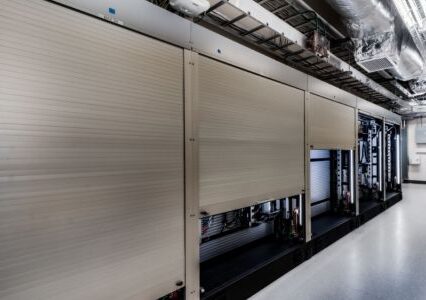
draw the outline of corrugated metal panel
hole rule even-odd
[[[314,203],[325,199],[330,198],[330,161],[318,161],[314,162],[311,162],[311,166],[310,170],[311,172],[310,176],[311,180],[311,202]]]
[[[330,189],[330,163],[329,159],[324,161],[311,161],[310,168],[310,173],[311,203],[314,204],[317,202],[327,199],[330,199],[331,192]],[[313,217],[322,213],[330,209],[330,203],[328,200],[327,202],[319,203],[311,207],[311,216]],[[330,150],[310,150],[310,159],[319,159],[330,158]]]
[[[311,76],[308,76],[308,87],[310,92],[319,96],[325,97],[352,107],[357,107],[357,97],[349,92],[345,91],[334,86],[321,80]]]
[[[330,150],[311,150],[310,153],[310,158],[313,159],[317,159],[330,158]]]
[[[311,94],[309,104],[309,119],[310,129],[309,144],[315,149],[343,149],[348,150],[352,149],[356,146],[355,131],[355,109],[351,107]]]
[[[200,201],[201,208],[211,214],[218,213],[252,205],[259,201],[270,199],[277,199],[301,193],[304,187],[304,92],[201,56],[199,62],[199,121]]]
[[[174,47],[44,1],[34,0],[0,0],[0,98],[1,112],[0,135],[1,144],[0,175],[0,298],[6,300],[29,299],[93,300],[118,299],[155,299],[177,288],[175,282],[184,278],[183,165],[183,50]]]
[[[330,201],[325,202],[321,203],[316,203],[326,199],[330,199],[331,194],[330,179],[330,160],[326,160],[322,161],[311,161],[310,166],[310,173],[311,203],[316,205],[311,206],[311,216],[313,217],[325,212],[330,209]],[[330,159],[330,154],[331,154],[329,150],[310,150],[310,159]]]

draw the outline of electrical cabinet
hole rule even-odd
[[[401,143],[400,126],[397,124],[386,122],[385,126],[384,139],[384,154],[385,176],[384,174],[385,182],[385,199],[389,200],[401,192]]]
[[[333,229],[336,224],[349,221],[354,214],[355,210],[354,191],[354,150],[310,150],[310,178],[311,212],[312,236],[315,238]]]
[[[309,104],[309,143],[312,149],[344,149],[349,150],[354,148],[356,144],[355,129],[355,108],[341,104],[313,94],[311,94]]]
[[[102,300],[111,299],[156,299],[184,285],[184,247],[183,112],[183,50],[45,1],[17,0],[2,2],[0,25],[0,99],[1,111],[0,134],[1,145],[0,174],[0,298],[5,300],[20,299]]]
[[[304,92],[296,89],[202,56],[199,56],[198,114],[199,126],[199,194],[201,211],[205,211],[210,215],[248,206],[264,201],[278,199],[302,193],[304,186]]]
[[[156,299],[181,288],[192,298],[221,296],[246,298],[357,226],[355,181],[365,189],[399,201],[401,188],[399,116],[292,69],[235,42],[196,26],[173,14],[164,27],[156,26],[156,13],[132,28],[153,36],[171,24],[181,24],[168,41],[183,46],[185,50],[42,0],[0,1],[3,5],[0,14],[0,99],[1,111],[0,134],[1,145],[0,174],[0,298],[6,300],[29,299],[93,300],[124,299]],[[366,131],[359,130],[359,157],[356,150],[356,109],[379,114],[389,122],[381,128],[374,118],[366,118]],[[136,1],[131,4],[148,14],[153,7]],[[140,16],[132,13],[128,25]],[[60,0],[66,6],[72,2]]]
[[[308,125],[307,142],[310,148],[309,168],[308,173],[310,185],[310,202],[311,232],[315,252],[324,247],[322,239],[339,226],[349,226],[352,216],[356,213],[354,173],[355,166],[354,157],[356,140],[355,131],[355,108],[316,95],[310,94],[307,107]]]
[[[376,202],[383,200],[383,155],[384,150],[383,145],[383,119],[380,119],[360,113],[358,117],[358,186],[359,212],[361,213],[373,207]]]

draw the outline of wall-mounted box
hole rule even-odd
[[[415,136],[415,140],[417,144],[426,144],[426,127],[418,126],[417,128],[416,126]]]

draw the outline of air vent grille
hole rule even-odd
[[[394,66],[391,60],[389,60],[386,56],[382,58],[375,59],[363,61],[359,61],[358,64],[362,67],[368,72],[375,72],[388,69],[395,67]]]

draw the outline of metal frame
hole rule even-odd
[[[381,168],[378,167],[378,172],[382,172],[379,177],[382,190],[381,192],[382,202],[386,201],[385,175],[385,146],[384,148],[385,142],[384,128],[385,122],[385,118],[380,116],[357,109],[357,123],[358,123],[359,119],[359,115],[361,114],[369,116],[379,121],[381,121],[380,125],[382,126],[382,130],[381,149],[377,152],[381,154],[381,160],[380,164]],[[356,168],[356,177],[358,174],[358,158],[359,152],[358,147],[359,143],[358,130],[358,124],[356,126],[357,138],[356,136],[357,144],[357,159],[355,160]],[[359,215],[359,181],[355,179],[356,185],[356,191],[357,211],[357,215]],[[377,159],[379,160],[379,156]]]
[[[310,92],[317,95],[339,103],[344,104],[351,107],[357,107],[357,98],[356,96],[318,79],[309,75],[308,80],[308,88]]]
[[[232,8],[233,10],[238,9],[242,13],[263,24],[267,24],[268,28],[279,35],[263,39],[257,40],[262,44],[267,44],[266,51],[270,50],[270,47],[276,47],[276,43],[268,43],[270,40],[275,41],[276,36],[280,35],[280,44],[281,38],[286,40],[293,45],[294,50],[290,51],[286,48],[285,54],[281,57],[289,64],[299,69],[309,73],[313,73],[321,78],[329,81],[343,88],[348,89],[356,93],[361,94],[373,100],[384,103],[390,100],[402,106],[408,105],[403,102],[394,94],[384,87],[377,83],[353,66],[347,63],[331,53],[327,59],[317,58],[315,54],[308,50],[307,43],[307,37],[301,32],[296,29],[297,23],[291,26],[286,22],[290,18],[274,15],[276,14],[274,6],[268,6],[265,0],[258,3],[252,0],[241,1],[235,0],[230,0],[222,4]],[[320,60],[325,65],[330,66],[336,70],[336,74],[331,78],[326,79],[316,66]],[[210,18],[209,22],[220,27],[223,20],[218,22],[217,16],[212,16],[215,10],[214,8],[205,15]],[[228,32],[239,35],[250,29],[244,29],[235,25],[234,30],[224,29]],[[309,62],[309,58],[303,57],[304,53],[313,58],[316,57],[316,62]],[[298,56],[297,60],[289,60],[289,56]],[[292,18],[301,15],[298,13],[290,17]],[[296,61],[303,64],[294,64]]]
[[[310,143],[309,139],[310,133],[309,131],[310,127],[309,120],[310,98],[310,93],[305,90],[305,242],[309,242],[312,238],[311,217],[311,199],[310,176],[310,167],[311,163],[310,158]]]
[[[242,69],[302,90],[307,90],[308,84],[308,75],[286,65],[282,64],[271,58],[231,40],[221,35],[214,33],[206,28],[199,26],[192,27],[192,50],[199,53]]]
[[[271,79],[305,91],[305,241],[309,242],[311,238],[310,159],[309,127],[310,93],[317,94],[330,100],[354,107],[356,115],[360,111],[382,116],[384,129],[385,118],[397,124],[401,124],[401,117],[387,110],[322,81],[281,63],[265,55],[259,53],[210,30],[158,7],[146,1],[132,0],[109,1],[105,0],[85,2],[74,0],[56,0],[56,2],[66,5],[136,31],[184,48],[185,124],[185,215],[186,299],[199,299],[199,233],[198,226],[199,212],[198,189],[198,115],[197,111],[198,93],[198,52],[207,56]],[[318,67],[324,62],[318,60],[313,64],[327,76],[333,75],[337,71],[326,71],[334,67],[329,65]],[[106,14],[106,8],[112,5],[117,6],[117,15],[113,21]],[[348,65],[342,68],[342,72],[355,72]],[[294,45],[294,42],[287,42],[279,49],[284,49]],[[317,57],[311,57],[299,58],[300,62],[306,62]],[[355,133],[357,136],[357,115],[355,119]],[[385,156],[383,155],[382,169],[385,167]],[[360,206],[356,199],[357,215]],[[355,159],[355,170],[357,170],[357,159]],[[257,30],[266,27],[258,25]],[[256,31],[243,33],[249,35]],[[356,82],[348,84],[358,86]],[[386,189],[383,185],[384,198]],[[355,192],[358,200],[357,187]],[[294,52],[289,55],[298,55]]]
[[[381,148],[382,154],[382,174],[381,178],[382,182],[382,190],[383,188],[382,194],[383,198],[383,202],[386,202],[386,156],[386,130],[385,126],[386,122],[384,116],[382,119],[382,144],[382,150]]]
[[[401,124],[402,120],[401,116],[373,103],[370,102],[361,98],[357,97],[357,106],[360,111],[365,114],[373,116],[377,118],[386,118],[388,122],[391,122],[397,124]]]
[[[395,122],[395,120],[384,118],[383,119],[383,138],[382,145],[383,151],[382,156],[383,160],[382,164],[383,180],[383,198],[385,202],[388,200],[386,196],[387,185],[386,176],[386,141],[385,126],[386,124],[399,126],[398,127],[400,139],[399,145],[400,161],[398,168],[399,168],[400,176],[400,184],[401,186],[403,182],[402,173],[402,158],[401,160],[402,146],[401,137],[402,123]]]
[[[323,84],[324,82],[315,78],[309,80],[310,76],[287,65],[280,63],[269,57],[242,45],[189,20],[180,17],[147,1],[135,0],[104,0],[83,2],[78,0],[47,0],[61,4],[116,24],[193,51],[200,53],[283,83],[303,90],[307,90],[308,81],[316,80]],[[357,70],[343,62],[335,56],[331,56],[326,62],[310,53],[311,58],[303,57],[296,58],[294,63],[305,64],[304,72],[320,72],[322,76],[334,75],[332,78],[351,73],[357,78]],[[370,93],[373,98],[381,99],[385,97],[392,99],[402,105],[407,104],[378,84],[365,77],[371,87],[359,82],[351,81],[349,77],[339,84],[344,88],[355,87],[354,92]],[[295,55],[294,51],[288,50],[292,47],[301,48],[293,41],[306,41],[305,36],[289,25],[285,32],[288,39],[281,35],[280,40],[286,42],[272,51],[287,49],[286,54]],[[251,32],[241,33],[241,36],[248,35],[265,27],[271,27],[269,23],[260,25]],[[355,97],[347,92],[333,86],[337,94],[346,93],[349,98]],[[116,7],[116,15],[112,16],[108,15],[108,7]],[[376,88],[382,93],[372,93],[371,88]],[[338,62],[341,69],[336,69],[333,65]],[[258,3],[252,2],[254,8],[259,7]],[[217,6],[213,6],[207,13],[213,11]],[[330,97],[319,92],[321,96]],[[231,1],[242,3],[247,1]],[[226,1],[221,1],[222,6]],[[339,97],[335,96],[338,102]]]
[[[185,270],[186,292],[186,299],[199,299],[200,295],[199,286],[200,286],[199,279],[200,275],[199,266],[199,201],[198,158],[198,150],[199,146],[198,137],[198,54],[188,50],[184,50],[184,56],[185,114],[185,211]]]
[[[280,72],[266,67],[252,59],[244,60],[240,52],[256,56],[265,60],[266,56],[260,54],[256,51],[249,49],[202,26],[159,7],[147,1],[135,0],[104,0],[94,1],[66,0],[48,0],[62,4],[139,32],[176,45],[226,61],[231,61],[238,66],[289,85],[303,89],[306,84],[306,74],[303,74],[305,80],[300,80],[301,75],[295,69],[283,64],[279,68],[286,68],[286,72]],[[269,42],[263,43],[275,57],[307,73],[314,73],[318,77],[330,75],[325,70],[333,69],[334,76],[329,78],[330,82],[357,94],[362,94],[366,98],[383,103],[390,99],[399,105],[407,106],[407,103],[401,100],[391,92],[336,56],[331,54],[329,58],[325,60],[317,57],[303,48],[307,44],[305,35],[252,0],[243,1],[231,0],[229,1],[221,1],[208,10],[205,15],[209,17],[214,10],[223,5],[232,5],[241,9],[241,17],[261,17],[265,22],[256,27],[244,32],[232,29],[238,20],[229,20],[224,25],[222,20],[217,23],[237,34],[241,38],[252,37],[253,33],[263,28],[276,28],[279,35],[279,44]],[[108,11],[109,6],[115,8],[115,15],[110,15]],[[218,51],[223,49],[232,49],[232,51]],[[271,20],[271,16],[276,18],[275,22]],[[276,61],[267,57],[276,65]],[[285,52],[276,54],[277,50]],[[351,74],[352,78],[348,78],[347,74]],[[303,52],[296,52],[302,48]]]
[[[355,139],[356,143],[354,151],[354,164],[352,172],[354,177],[354,190],[351,192],[354,193],[355,205],[355,215],[358,216],[359,214],[359,182],[358,177],[359,159],[359,151],[358,147],[359,143],[359,128],[358,124],[359,118],[359,111],[357,107],[355,110],[355,125],[354,123],[355,129]]]

